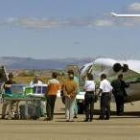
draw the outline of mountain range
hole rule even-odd
[[[1,57],[0,60],[5,67],[9,69],[38,69],[36,70],[43,69],[41,70],[46,69],[56,69],[60,70],[65,68],[67,65],[71,64],[78,65],[80,67],[86,63],[92,62],[95,59],[93,58],[66,58],[60,59],[56,58],[50,59],[38,59],[30,58],[14,57]]]

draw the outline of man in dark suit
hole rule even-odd
[[[115,98],[116,106],[116,111],[117,115],[123,115],[124,109],[124,97],[128,95],[127,94],[125,88],[129,87],[129,86],[123,79],[123,74],[119,74],[118,77],[118,79],[112,81],[111,86],[112,84],[113,89],[113,93]]]

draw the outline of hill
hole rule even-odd
[[[78,65],[79,67],[85,64],[86,63],[93,61],[93,58],[72,58],[56,59],[58,58],[50,59],[37,59],[29,58],[13,57],[1,57],[0,59],[2,62],[6,67],[6,68],[11,69],[38,69],[36,70],[43,69],[64,69],[67,65],[72,64]]]

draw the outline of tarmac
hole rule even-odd
[[[95,111],[96,115],[94,115],[94,120],[91,122],[84,122],[82,121],[86,118],[84,114],[79,114],[77,119],[74,119],[74,122],[65,122],[64,105],[62,104],[60,99],[57,99],[56,103],[55,110],[54,120],[50,122],[43,121],[43,117],[37,120],[0,120],[0,140],[140,140],[140,101],[136,102],[125,104],[125,112],[123,116],[116,116],[115,113],[115,104],[111,102],[111,115],[112,113],[110,120],[98,120],[99,102],[95,103]]]

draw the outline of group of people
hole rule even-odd
[[[123,115],[124,107],[124,97],[127,96],[125,88],[129,87],[129,86],[123,79],[123,74],[119,74],[117,79],[116,79],[111,82],[110,83],[108,79],[107,81],[107,75],[103,73],[100,77],[101,82],[100,80],[99,90],[97,92],[96,87],[96,83],[95,83],[93,75],[91,73],[87,73],[85,83],[83,88],[85,92],[84,104],[85,110],[85,122],[94,120],[93,119],[94,109],[94,104],[96,99],[99,95],[101,96],[100,101],[100,114],[99,119],[102,120],[106,119],[106,120],[110,119],[110,106],[111,94],[113,94],[115,98],[116,104],[116,109],[117,115]],[[74,70],[69,70],[67,79],[63,82],[61,86],[61,90],[65,99],[64,101],[65,105],[65,112],[66,122],[73,122],[74,120],[74,116],[76,105],[76,95],[78,94],[79,90],[79,86],[77,78],[74,74]],[[58,80],[54,81],[56,82],[50,82],[54,80],[50,80],[48,84],[48,88],[47,99],[47,108],[48,108],[47,112],[47,117],[48,118],[44,119],[48,121],[53,120],[53,114],[55,103],[56,98],[57,90],[60,89],[60,84]],[[55,97],[53,97],[53,94],[55,94]]]
[[[129,83],[128,85],[123,79],[123,74],[119,74],[117,79],[113,80],[110,84],[109,80],[107,80],[107,76],[106,74],[102,74],[100,77],[101,82],[100,80],[99,90],[100,91],[96,92],[96,88],[95,83],[93,79],[93,75],[89,73],[88,75],[87,73],[87,80],[85,83],[85,88],[86,92],[85,97],[85,107],[86,117],[85,121],[89,121],[88,120],[92,121],[93,117],[94,107],[94,103],[96,96],[101,96],[100,101],[100,114],[99,119],[102,120],[109,120],[110,118],[110,106],[111,94],[113,94],[115,98],[116,106],[116,111],[117,115],[123,115],[124,109],[124,100],[125,96],[127,96],[125,88],[129,87]]]
[[[118,78],[114,80],[110,83],[107,79],[107,75],[105,74],[101,74],[100,79],[100,84],[98,90],[96,88],[96,83],[95,83],[93,75],[91,73],[87,73],[85,83],[83,88],[85,92],[84,104],[85,106],[85,122],[91,121],[93,120],[94,110],[94,104],[97,96],[101,95],[100,102],[100,114],[99,119],[102,120],[106,119],[110,119],[110,104],[111,94],[114,94],[115,99],[116,103],[116,109],[117,115],[123,115],[124,107],[124,97],[127,96],[125,89],[126,88],[130,86],[124,82],[122,74],[118,75]],[[54,117],[54,110],[58,91],[59,89],[63,93],[65,108],[65,114],[66,122],[73,122],[75,117],[77,118],[78,111],[77,110],[76,95],[78,94],[79,90],[79,83],[78,79],[75,75],[74,71],[69,69],[68,73],[68,77],[61,84],[60,82],[57,78],[57,73],[55,72],[52,73],[52,78],[48,81],[47,86],[47,90],[45,94],[46,98],[46,117],[43,121],[52,121]],[[2,109],[2,119],[4,119],[7,105],[10,104],[10,110],[12,110],[14,102],[15,103],[17,103],[16,112],[18,108],[18,102],[14,101],[13,101],[9,103],[8,101],[4,101]],[[13,80],[13,74],[9,73],[9,79],[5,84],[4,86],[5,92],[8,92],[10,87],[9,85],[17,83]],[[32,86],[35,84],[41,85],[42,83],[38,78],[36,75],[33,81],[31,81],[30,86]]]
[[[72,122],[73,121],[74,113],[75,111],[75,117],[77,117],[77,113],[76,100],[76,96],[78,93],[79,89],[78,80],[74,75],[74,71],[70,70],[69,69],[67,80],[66,78],[62,84],[57,80],[57,75],[54,71],[54,73],[52,73],[52,80],[51,78],[48,82],[46,97],[47,101],[46,102],[46,106],[47,118],[46,116],[45,121],[49,121],[53,120],[54,111],[55,103],[58,91],[60,89],[63,94],[63,95],[65,98],[64,102],[65,106],[65,115],[67,123],[68,121]]]
[[[16,114],[18,119],[19,115],[18,117],[19,111],[19,101],[17,100],[5,100],[4,98],[3,103],[2,110],[2,114],[1,119],[5,119],[7,112],[8,114],[8,119],[12,119],[16,117]],[[8,78],[8,80],[4,83],[3,87],[4,91],[4,93],[8,94],[12,94],[11,89],[12,84],[16,84],[18,83],[14,80],[14,76],[13,73],[9,73]],[[38,75],[35,75],[33,80],[30,82],[29,86],[32,87],[35,85],[41,85],[43,84],[39,79]],[[38,103],[39,107],[41,104],[39,101]]]

